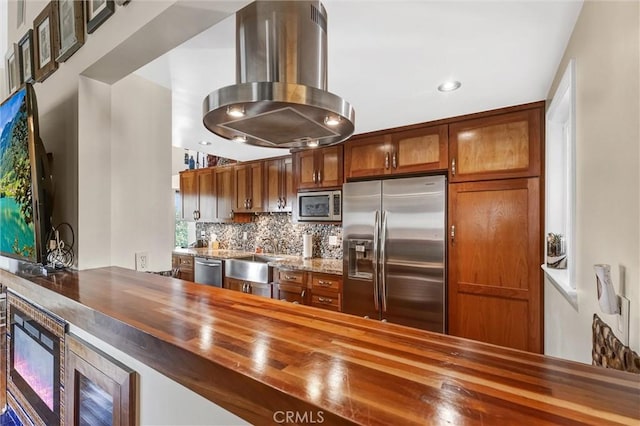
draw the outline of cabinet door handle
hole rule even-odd
[[[321,183],[322,182],[321,171],[318,171],[317,173],[317,177],[318,183]]]
[[[333,300],[330,298],[319,297],[318,300],[320,303],[331,304]]]
[[[252,209],[252,198],[251,198],[249,199],[248,200],[248,209]]]
[[[384,168],[387,169],[389,168],[389,153],[387,153],[389,152],[385,153],[385,159]]]
[[[301,298],[304,300],[306,293],[306,289],[303,289],[301,293]]]
[[[455,176],[456,174],[456,160],[454,157],[451,162],[451,170],[452,176]]]
[[[283,197],[282,200],[282,208],[285,208],[286,206],[286,197]]]
[[[319,280],[318,283],[321,286],[328,287],[332,285],[332,282],[329,281]]]
[[[282,199],[280,198],[278,198],[277,207],[278,209],[282,208]]]
[[[392,167],[395,169],[397,169],[397,159],[395,151],[392,156]]]
[[[195,209],[193,212],[193,219],[196,220],[197,220],[197,212]]]
[[[451,225],[450,231],[450,235],[452,243],[455,241],[455,225]]]

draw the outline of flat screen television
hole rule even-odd
[[[25,86],[13,94],[0,105],[0,255],[36,263],[43,263],[46,256],[46,244],[47,234],[50,230],[51,198],[51,177],[48,171],[48,159],[38,132],[38,120],[37,105],[34,88],[29,84]]]

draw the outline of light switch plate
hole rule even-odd
[[[329,236],[328,244],[331,246],[335,246],[338,245],[338,240],[337,236]]]

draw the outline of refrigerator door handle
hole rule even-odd
[[[379,294],[378,271],[378,265],[379,259],[378,255],[379,235],[379,217],[380,213],[377,209],[375,212],[374,230],[373,243],[373,259],[374,257],[373,266],[373,293],[375,310],[378,311],[379,309]]]
[[[382,303],[382,311],[385,312],[387,311],[387,300],[386,277],[386,244],[387,222],[387,212],[383,211],[382,215],[381,236],[380,263],[380,267],[381,271],[380,275],[381,279]]]

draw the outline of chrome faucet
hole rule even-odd
[[[281,247],[280,242],[279,240],[275,240],[270,238],[263,238],[262,241],[264,245],[268,245],[274,254],[280,254]]]

